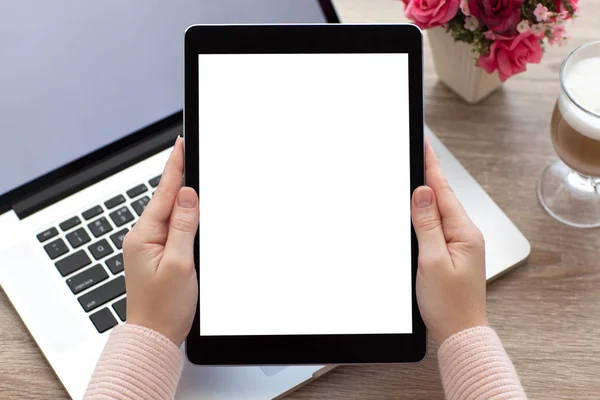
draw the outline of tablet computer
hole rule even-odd
[[[416,362],[426,354],[426,332],[415,297],[418,248],[410,216],[412,191],[424,183],[423,145],[422,34],[414,25],[246,25],[242,26],[192,26],[185,33],[185,91],[184,114],[186,184],[199,192],[200,222],[195,251],[195,263],[199,281],[199,304],[186,347],[190,362],[204,365],[272,365]]]

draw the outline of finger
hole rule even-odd
[[[185,268],[193,266],[194,255],[193,251],[194,247],[194,242],[199,222],[199,215],[198,198],[196,192],[188,186],[180,189],[170,219],[168,235],[163,258],[169,266],[172,264],[179,265]]]
[[[140,225],[142,227],[147,226],[153,230],[159,228],[162,224],[166,233],[167,225],[172,212],[173,206],[176,197],[182,184],[184,159],[183,140],[178,136],[172,152],[166,164],[158,186],[153,196],[136,225]]]
[[[436,263],[451,262],[442,226],[442,221],[439,212],[435,194],[431,188],[424,186],[416,189],[413,195],[412,208],[412,219],[419,246],[419,258],[420,264],[426,266],[432,263]]]
[[[441,169],[439,161],[431,145],[430,141],[426,138],[425,143],[425,163],[426,183],[435,193],[438,207],[441,218],[444,223],[444,228],[452,228],[456,225],[459,226],[471,221],[470,220],[463,207],[445,177]]]

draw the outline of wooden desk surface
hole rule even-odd
[[[551,145],[548,127],[552,108],[559,88],[558,73],[561,61],[570,50],[583,43],[600,39],[600,0],[582,0],[581,17],[567,28],[573,37],[567,47],[549,48],[541,65],[529,67],[529,71],[509,80],[500,91],[480,104],[471,106],[465,104],[436,80],[428,44],[425,44],[425,86],[426,122],[516,224],[530,241],[533,247],[529,262],[488,286],[489,323],[497,330],[516,366],[530,399],[575,399],[598,398],[600,389],[600,230],[577,230],[560,224],[547,215],[537,201],[536,183],[543,169],[556,158]],[[443,394],[437,368],[436,347],[431,343],[428,357],[420,365],[341,367],[293,394],[289,399],[441,399]],[[68,399],[67,395],[2,291],[0,298],[0,399]],[[336,0],[336,5],[345,22],[405,22],[401,2],[397,0]]]

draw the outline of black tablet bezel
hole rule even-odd
[[[407,53],[409,57],[410,153],[411,177],[411,193],[424,183],[422,43],[422,32],[414,25],[316,25],[208,26],[193,26],[188,29],[185,36],[185,97],[184,101],[185,165],[186,184],[199,192],[198,131],[199,120],[198,101],[198,54],[354,53]],[[426,355],[426,330],[417,305],[415,285],[416,281],[418,249],[415,233],[411,224],[413,330],[413,334],[239,336],[200,336],[199,306],[186,345],[187,356],[192,363],[204,365],[291,365],[419,362]],[[196,273],[199,274],[199,236],[196,235],[195,256]]]

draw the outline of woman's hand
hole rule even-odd
[[[440,344],[455,333],[471,327],[487,325],[486,299],[485,252],[483,236],[467,215],[444,176],[430,143],[425,141],[426,186],[418,188],[413,194],[412,209],[412,218],[419,244],[419,264],[416,284],[418,305],[423,318],[435,341]]]
[[[179,346],[183,343],[191,327],[196,310],[198,295],[198,285],[194,265],[194,242],[199,220],[198,196],[192,188],[181,187],[184,161],[183,140],[178,138],[172,153],[166,165],[159,185],[153,197],[135,226],[125,237],[123,246],[127,296],[127,323],[144,326],[162,334]]]

